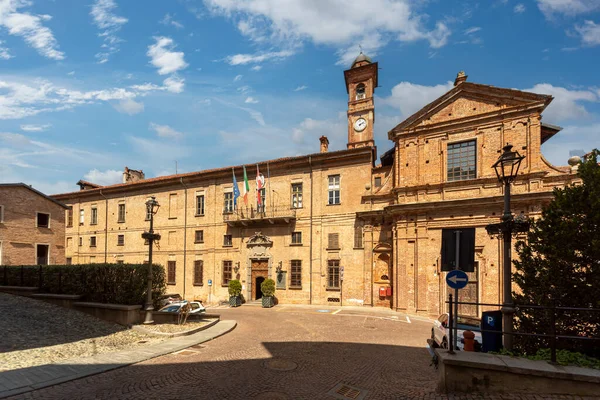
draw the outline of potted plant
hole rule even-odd
[[[237,307],[241,305],[242,303],[241,298],[242,286],[239,280],[230,280],[228,284],[228,291],[230,296],[229,301],[230,306],[233,307]]]
[[[262,308],[272,308],[275,304],[275,299],[274,295],[276,286],[275,285],[275,280],[268,278],[261,284],[261,290],[263,295],[262,298]]]

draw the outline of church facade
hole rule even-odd
[[[65,251],[69,263],[120,262],[147,262],[149,248],[140,235],[150,226],[144,203],[153,195],[160,205],[153,224],[161,239],[155,247],[153,261],[165,267],[169,293],[178,293],[187,298],[214,304],[228,299],[227,284],[230,279],[240,279],[246,301],[260,298],[260,283],[270,277],[277,282],[276,296],[280,303],[380,306],[406,312],[438,315],[445,308],[446,286],[440,264],[442,228],[472,227],[476,230],[476,267],[462,298],[492,303],[502,302],[502,242],[487,235],[485,225],[499,221],[502,210],[502,190],[492,167],[506,142],[511,144],[526,157],[513,187],[512,212],[535,218],[552,196],[552,189],[578,181],[570,167],[554,167],[541,155],[541,145],[561,129],[542,122],[542,113],[553,97],[467,82],[465,74],[458,74],[454,88],[389,131],[393,147],[378,159],[372,130],[375,122],[374,92],[378,85],[378,66],[362,53],[344,74],[348,97],[348,141],[346,150],[328,152],[328,139],[322,136],[320,153],[272,160],[257,163],[147,179],[142,172],[126,169],[122,184],[106,186],[80,181],[81,191],[52,196],[71,207],[67,212]],[[250,189],[246,201],[234,190],[233,175],[237,177],[240,192],[245,186],[242,171],[246,168]],[[473,307],[462,309],[463,314],[478,315],[480,311]]]

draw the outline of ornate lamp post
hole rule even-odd
[[[155,234],[153,228],[153,216],[157,213],[160,206],[153,195],[146,203],[146,214],[150,221],[150,227],[149,232],[144,232],[141,237],[148,240],[149,250],[149,259],[147,285],[147,296],[145,308],[146,314],[144,324],[153,324],[153,314],[154,306],[153,308],[152,290],[153,286],[152,259],[153,242],[160,239],[160,234]]]
[[[512,247],[511,240],[513,233],[528,231],[529,224],[527,220],[519,219],[515,220],[510,210],[510,184],[515,180],[522,161],[525,157],[520,155],[517,151],[512,150],[512,145],[508,144],[502,148],[504,149],[502,154],[493,166],[499,181],[504,184],[504,212],[501,218],[502,222],[497,224],[491,224],[486,227],[488,234],[502,236],[503,240],[503,304],[502,308],[503,318],[503,325],[505,333],[504,338],[504,347],[508,350],[512,350],[513,344],[513,323],[514,305],[512,300],[511,247]]]

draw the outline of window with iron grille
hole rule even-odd
[[[328,177],[328,205],[335,205],[340,204],[340,175],[333,175]]]
[[[200,216],[204,215],[205,209],[205,199],[204,195],[197,195],[196,198],[196,216]]]
[[[121,223],[125,222],[125,204],[121,203],[123,204],[118,204],[118,220],[117,222]]]
[[[203,285],[203,261],[201,260],[195,260],[194,263],[194,277],[193,284],[197,286],[199,286]]]
[[[168,261],[168,269],[167,284],[172,284],[172,285],[176,284],[176,261]]]
[[[204,241],[203,234],[203,230],[196,230],[195,233],[195,243],[203,243]]]
[[[233,194],[232,192],[227,192],[225,193],[224,194],[224,207],[223,212],[226,213],[232,213],[234,209]]]
[[[292,244],[302,244],[302,232],[292,232]]]
[[[303,200],[302,195],[303,197],[303,187],[302,183],[294,183],[291,185],[292,193],[292,208],[302,208],[303,206]]]
[[[355,226],[354,235],[354,248],[363,248],[363,233],[362,226]]]
[[[117,245],[119,246],[123,246],[124,244],[124,234],[120,234],[119,236],[118,234],[117,241]]]
[[[226,234],[225,236],[224,234],[224,239],[223,246],[227,247],[231,247],[232,245],[232,235],[230,234]]]
[[[476,178],[476,140],[467,141],[458,143],[448,144],[447,149],[447,181],[456,181],[472,179]]]
[[[302,286],[301,277],[302,264],[301,260],[292,260],[291,263],[290,287],[299,288]]]
[[[232,261],[223,261],[222,283],[224,285],[228,285],[228,283],[232,278]]]
[[[98,222],[98,211],[96,207],[92,207],[91,210],[91,220],[90,224],[92,225],[96,225]]]
[[[67,227],[72,227],[73,225],[73,212],[72,208],[67,210]],[[0,221],[2,221],[2,218],[0,214]],[[1,209],[1,205],[0,208]],[[1,210],[0,211],[1,213]]]
[[[340,249],[339,242],[339,233],[329,233],[328,236],[328,249]]]
[[[339,260],[329,260],[328,263],[328,288],[339,288],[340,286],[340,273]]]
[[[96,247],[96,238],[95,236],[91,236],[90,239],[90,247]]]

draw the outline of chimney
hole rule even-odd
[[[126,165],[124,169],[122,183],[127,183],[129,176],[129,170],[127,166]]]
[[[328,148],[329,142],[328,138],[325,136],[321,136],[319,140],[320,140],[320,153],[324,153],[328,152]]]
[[[454,86],[456,86],[462,83],[467,81],[468,76],[466,75],[464,71],[460,71],[457,75],[456,80],[455,78]]]

